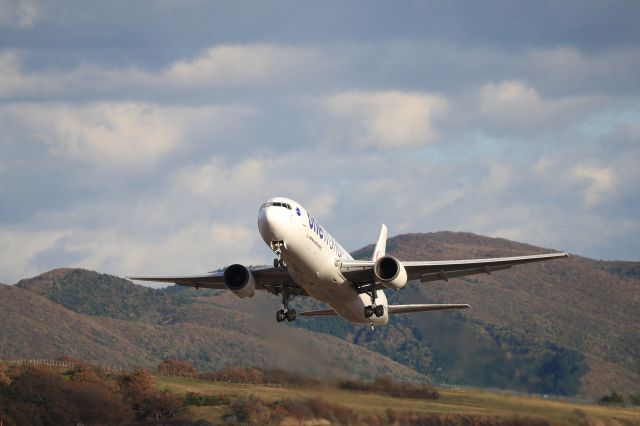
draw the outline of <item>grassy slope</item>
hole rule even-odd
[[[398,411],[437,414],[454,414],[508,417],[517,416],[543,419],[556,424],[584,424],[587,419],[590,423],[609,424],[640,424],[640,408],[613,407],[551,400],[534,397],[527,397],[487,391],[467,389],[439,389],[441,396],[439,400],[423,400],[395,398],[373,394],[340,390],[333,388],[297,388],[275,387],[215,382],[205,382],[182,378],[164,377],[157,377],[156,381],[158,388],[181,394],[192,392],[212,395],[227,394],[252,394],[267,401],[281,400],[286,398],[295,399],[319,398],[348,407],[362,413],[378,412],[382,413],[391,408]],[[218,424],[224,411],[219,407],[191,407],[191,414]]]
[[[216,306],[206,300],[176,307],[171,319],[160,323],[118,319],[76,313],[22,287],[0,285],[0,322],[2,329],[0,336],[0,359],[33,358],[51,359],[65,355],[122,367],[154,367],[163,359],[172,358],[187,359],[203,372],[226,365],[288,367],[320,376],[339,377],[370,377],[382,374],[409,379],[417,379],[422,377],[414,371],[379,354],[332,336],[322,335],[305,330],[276,327],[271,323],[262,326],[245,314]]]

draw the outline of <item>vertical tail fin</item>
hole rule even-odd
[[[387,233],[387,229],[386,225],[382,224],[378,240],[373,251],[372,260],[375,261],[381,257],[385,256],[386,250]]]

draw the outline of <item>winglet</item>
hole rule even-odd
[[[385,256],[386,250],[387,232],[387,228],[385,224],[382,224],[378,240],[374,249],[372,256],[372,261],[375,261],[380,258]]]

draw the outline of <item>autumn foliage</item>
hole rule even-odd
[[[221,381],[236,383],[261,384],[275,384],[291,386],[315,386],[321,384],[318,380],[302,374],[293,373],[278,369],[264,369],[253,367],[246,368],[233,366],[227,366],[219,370],[200,374],[198,378],[202,380]]]
[[[161,362],[157,367],[157,373],[163,375],[174,376],[193,377],[197,376],[197,371],[192,365],[187,362],[175,359],[169,359]]]
[[[31,366],[10,368],[3,373],[3,378],[0,382],[0,416],[3,426],[24,425],[104,424],[127,424],[136,421],[150,421],[154,422],[176,418],[182,405],[182,399],[172,394],[155,391],[151,375],[145,370],[138,370],[128,374],[112,376],[100,369],[77,366],[63,375],[56,371]]]

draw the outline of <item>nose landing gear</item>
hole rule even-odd
[[[273,262],[274,268],[282,269],[286,269],[286,264],[282,258],[281,259],[282,249],[287,247],[284,241],[272,241],[270,245],[272,249],[275,253],[277,257],[275,258]]]

